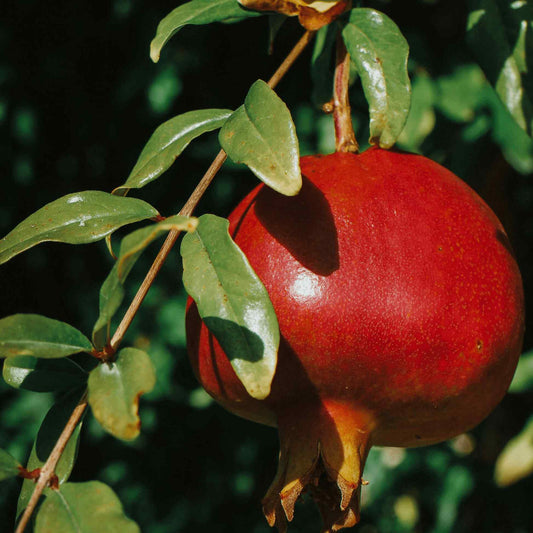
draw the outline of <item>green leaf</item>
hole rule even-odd
[[[435,82],[435,91],[436,89],[435,102],[436,108],[444,114],[449,119],[456,122],[470,123],[475,117],[477,112],[485,103],[487,90],[491,90],[480,68],[475,63],[459,65],[448,74],[440,77]]]
[[[93,341],[97,349],[102,349],[107,341],[108,331],[111,320],[123,301],[124,295],[124,284],[129,273],[140,256],[149,244],[162,234],[174,230],[194,231],[198,223],[197,218],[176,215],[144,228],[139,229],[128,235],[122,240],[118,257],[116,262],[101,288],[99,304],[99,316],[93,330]]]
[[[280,30],[283,25],[287,20],[287,16],[283,14],[279,13],[268,13],[269,38],[269,44],[268,51],[270,55],[273,53],[275,40]]]
[[[198,218],[175,215],[150,226],[136,230],[128,235],[122,240],[118,257],[117,258],[117,273],[120,280],[123,281],[140,255],[148,245],[163,233],[167,233],[172,230],[194,232],[198,225]]]
[[[4,361],[3,370],[3,377],[6,383],[12,387],[37,392],[52,392],[75,388],[84,384],[87,379],[87,373],[73,361],[67,358],[59,359],[40,359],[30,356],[20,356],[16,357],[9,357]]]
[[[119,352],[115,362],[101,364],[90,373],[88,385],[89,395],[89,403],[95,417],[104,429],[116,437],[125,440],[133,440],[140,434],[140,420],[138,414],[139,397],[143,394],[149,392],[153,389],[156,379],[154,367],[150,358],[144,351],[132,348],[125,348]]]
[[[521,393],[531,391],[533,390],[533,351],[524,354],[520,357],[514,377],[508,391],[514,393]]]
[[[66,323],[35,314],[17,314],[0,319],[0,357],[25,356],[30,356],[42,358],[61,358],[78,352],[90,352],[93,348],[91,342],[79,331]]]
[[[503,487],[508,486],[533,473],[533,417],[531,417],[521,432],[508,443],[500,454],[496,462],[494,477],[497,485]]]
[[[318,31],[315,40],[311,62],[311,77],[313,82],[312,99],[314,104],[319,107],[330,101],[333,95],[334,65],[334,48],[337,29],[336,25],[332,24],[323,27]]]
[[[50,533],[54,532],[69,533],[140,533],[140,529],[137,524],[125,516],[121,502],[110,487],[98,481],[79,483],[66,483],[58,490],[50,490],[36,517],[35,533]]]
[[[490,92],[487,96],[487,99],[492,112],[493,120],[491,133],[494,140],[501,148],[506,160],[519,172],[525,175],[530,175],[533,171],[533,140],[518,124],[512,117],[493,88],[489,88]]]
[[[533,73],[530,64],[533,58],[533,44],[531,33],[533,29],[533,6],[526,2],[510,2],[506,0],[470,0],[467,30],[467,40],[479,63],[504,104],[521,128],[531,135],[533,126],[533,107],[531,97],[533,89]]]
[[[299,147],[294,124],[289,111],[285,104],[264,81],[258,80],[253,84],[246,97],[244,105],[239,107],[226,122],[219,133],[220,143],[230,158],[237,163],[244,163],[268,186],[281,193],[289,196],[296,195],[302,187],[302,181],[299,163]]]
[[[117,229],[127,224],[154,217],[158,215],[157,210],[142,200],[131,198],[122,198],[100,191],[86,191],[68,195],[51,202],[28,217],[11,231],[7,236],[0,240],[0,264],[7,261],[16,255],[42,242],[51,241],[73,244],[85,244],[100,240]]]
[[[30,471],[42,467],[48,458],[83,393],[80,388],[69,392],[64,395],[51,407],[43,421],[36,437],[26,469]],[[60,485],[67,481],[72,471],[77,457],[79,438],[81,427],[81,420],[69,440],[60,458],[55,470]],[[17,506],[17,517],[21,514],[27,505],[36,484],[31,480],[25,479],[23,483]]]
[[[7,452],[0,448],[0,481],[2,481],[19,475],[21,467],[20,463]]]
[[[249,18],[263,15],[264,14],[242,8],[236,0],[192,0],[176,8],[162,20],[158,26],[156,34],[151,44],[150,54],[151,58],[154,62],[158,62],[161,50],[171,37],[177,33],[180,29],[187,25],[202,25],[214,22],[231,23],[237,22]]]
[[[341,33],[347,49],[360,77],[365,95],[369,104],[370,120],[370,142],[387,149],[393,146],[401,132],[407,119],[410,105],[411,89],[407,69],[407,62],[409,50],[407,42],[394,22],[384,14],[369,8],[356,8],[351,11],[348,22]]]
[[[191,111],[173,118],[158,127],[148,141],[127,180],[124,184],[114,190],[113,194],[124,196],[130,188],[141,188],[158,178],[169,168],[188,145],[193,140],[202,134],[220,128],[231,114],[232,110],[216,109],[206,109],[202,110]]]
[[[108,340],[111,320],[120,307],[125,295],[124,283],[125,275],[122,281],[118,275],[118,266],[116,262],[101,287],[99,297],[99,316],[93,328],[92,336],[93,344],[97,350],[103,349]]]
[[[228,234],[229,221],[212,215],[203,215],[200,219],[197,231],[186,235],[182,241],[181,252],[184,267],[183,280],[186,290],[195,301],[203,321],[216,338],[229,358],[236,373],[251,396],[260,400],[268,396],[277,361],[277,353],[280,339],[277,319],[268,294],[264,286],[253,270],[245,256]]]

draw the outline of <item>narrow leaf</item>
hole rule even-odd
[[[53,241],[74,244],[85,244],[100,240],[117,229],[127,224],[154,217],[158,215],[157,210],[142,200],[131,198],[122,198],[100,191],[86,191],[68,195],[51,202],[28,217],[11,231],[7,236],[0,240],[0,264],[7,261],[16,255],[42,242]]]
[[[69,533],[140,533],[139,526],[125,515],[121,502],[110,487],[98,481],[79,483],[66,483],[58,490],[48,491],[46,499],[39,510],[36,518],[35,533],[50,533],[54,532]]]
[[[311,77],[313,82],[312,99],[314,104],[319,107],[331,100],[333,94],[334,58],[334,47],[337,29],[335,25],[329,25],[320,29],[317,33],[315,40],[311,62]]]
[[[225,123],[219,134],[219,139],[223,148],[234,162],[246,164],[256,176],[276,191],[289,196],[296,195],[302,187],[302,181],[299,163],[299,147],[294,124],[289,111],[285,104],[264,81],[258,80],[253,84],[246,97],[244,105],[238,108]]]
[[[263,14],[243,9],[236,0],[191,0],[175,9],[162,20],[158,26],[156,35],[152,41],[150,53],[151,59],[156,63],[159,59],[161,50],[171,37],[177,33],[180,29],[187,25],[202,25],[214,22],[231,23],[237,22],[248,18],[260,16]]]
[[[124,295],[124,283],[133,266],[147,246],[162,234],[172,230],[185,231],[194,231],[198,223],[196,218],[176,215],[144,228],[139,229],[128,235],[122,240],[118,257],[116,262],[101,288],[99,306],[99,317],[93,329],[93,341],[98,350],[106,344],[109,325],[112,318],[122,303]]]
[[[0,319],[0,357],[25,356],[30,356],[42,358],[61,358],[75,353],[92,351],[92,344],[81,332],[66,323],[35,314],[17,314]]]
[[[531,95],[533,90],[533,73],[531,69],[531,62],[533,58],[533,6],[526,2],[510,2],[506,0],[469,0],[469,10],[467,40],[480,65],[510,113],[521,128],[531,135],[533,126],[533,104]]]
[[[144,228],[139,229],[126,236],[122,241],[118,258],[117,257],[118,273],[119,279],[123,280],[130,271],[132,266],[145,248],[154,240],[162,234],[173,230],[194,232],[198,225],[198,219],[193,217],[189,217],[177,215],[168,218],[160,222]]]
[[[185,113],[169,120],[157,128],[142,151],[133,169],[125,183],[112,192],[117,195],[125,195],[130,188],[141,188],[158,178],[170,167],[191,141],[204,133],[220,128],[231,114],[231,110],[217,109],[205,109]]]
[[[88,385],[89,395],[89,403],[95,417],[106,431],[118,438],[125,440],[131,440],[137,437],[140,431],[140,420],[138,414],[139,397],[143,394],[149,392],[153,389],[156,380],[154,367],[148,354],[140,350],[132,348],[125,348],[119,352],[115,362],[101,364],[90,373]]]
[[[269,43],[268,52],[270,56],[274,50],[274,43],[277,36],[283,24],[287,21],[287,17],[285,15],[276,13],[272,13],[268,15],[269,37]]]
[[[67,393],[58,400],[49,410],[42,423],[34,443],[26,469],[31,471],[44,465],[61,434],[73,411],[77,405],[83,393],[80,388]],[[81,422],[80,422],[70,438],[55,469],[60,485],[67,481],[73,469],[77,456]],[[34,490],[35,484],[32,480],[25,479],[23,483],[17,506],[17,517],[25,509]]]
[[[0,481],[2,481],[19,475],[21,467],[20,463],[14,458],[6,451],[0,448]]]
[[[184,271],[183,281],[187,291],[195,301],[203,321],[216,338],[229,358],[236,373],[251,396],[262,400],[268,396],[277,361],[277,353],[279,345],[279,329],[276,316],[266,289],[251,267],[246,257],[228,234],[229,221],[212,215],[203,215],[196,233],[185,235],[181,247]]]
[[[123,283],[126,276],[120,281],[118,274],[118,266],[116,262],[101,287],[99,297],[99,316],[93,328],[92,336],[93,344],[97,350],[101,350],[107,343],[109,334],[110,324],[113,317],[120,307],[125,295],[125,291]]]
[[[343,29],[342,34],[347,49],[360,77],[365,95],[369,104],[370,120],[370,142],[384,148],[393,146],[401,132],[407,119],[410,105],[411,91],[407,68],[407,62],[409,50],[407,42],[394,22],[384,14],[369,8],[356,8],[351,11],[348,23]]]
[[[521,432],[508,443],[500,454],[496,462],[494,475],[496,483],[500,486],[508,486],[533,473],[533,417],[531,417],[526,425]]]
[[[87,373],[73,361],[67,358],[59,359],[40,359],[30,356],[19,356],[17,357],[9,357],[4,361],[3,370],[3,377],[7,384],[13,387],[36,392],[52,392],[75,388],[79,387],[85,383],[87,379]]]

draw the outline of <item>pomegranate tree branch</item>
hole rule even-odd
[[[147,274],[115,332],[109,344],[112,352],[116,351],[155,279],[180,234],[179,230],[171,230],[166,239]],[[228,157],[222,149],[218,154],[182,209],[179,215],[190,216],[213,179]],[[269,87],[273,88],[278,84],[305,48],[312,40],[316,32],[307,30],[281,64],[268,82]]]
[[[56,466],[68,442],[87,407],[87,391],[86,391],[71,415],[52,451],[41,470],[34,490],[14,533],[23,533],[45,488],[53,482]],[[168,235],[146,276],[111,340],[107,351],[114,353],[118,347],[154,280],[176,241],[180,232],[176,230],[171,230]],[[209,185],[226,160],[227,156],[225,152],[221,150],[181,210],[179,214],[185,216],[190,216]],[[316,32],[307,31],[294,47],[270,79],[268,84],[272,89],[277,85],[305,48],[310,43]]]
[[[81,398],[71,415],[53,449],[42,468],[33,492],[22,516],[14,533],[22,533],[26,527],[45,488],[50,484],[54,477],[57,464],[76,427],[80,421],[87,406],[87,390]]]
[[[341,34],[337,35],[336,54],[336,65],[334,79],[333,113],[335,130],[336,152],[358,152],[359,148],[353,128],[349,98],[349,88],[350,58],[343,41]]]

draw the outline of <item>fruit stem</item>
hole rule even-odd
[[[349,94],[350,57],[346,49],[340,30],[337,36],[336,51],[336,65],[334,79],[333,114],[335,130],[336,148],[336,152],[347,152],[358,153],[359,147],[355,135],[352,122]]]

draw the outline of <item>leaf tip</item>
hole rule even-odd
[[[285,189],[284,194],[287,196],[294,196],[298,195],[301,190],[302,186],[302,180],[300,176],[299,180],[297,180]]]
[[[158,45],[154,38],[150,46],[150,56],[151,60],[155,63],[158,63],[160,56],[161,49]]]

